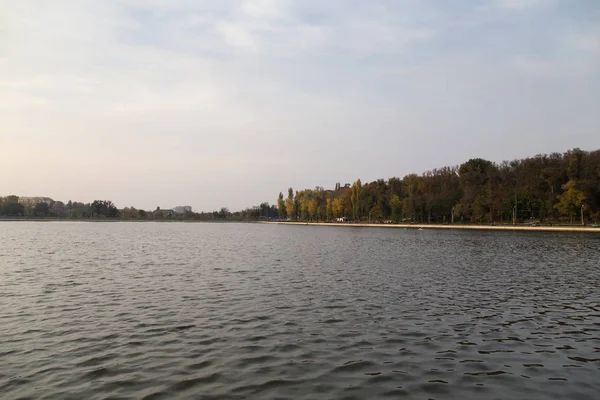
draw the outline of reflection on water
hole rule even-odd
[[[248,224],[118,223],[4,223],[0,223],[0,391],[4,398],[237,398],[461,398],[563,398],[596,399],[600,389],[600,236],[582,233],[484,232],[284,226]]]

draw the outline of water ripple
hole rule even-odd
[[[0,222],[0,392],[3,398],[114,398],[166,399],[391,398],[564,398],[595,399],[600,391],[600,248],[596,236],[574,233],[424,231],[240,224],[81,223],[27,223]]]

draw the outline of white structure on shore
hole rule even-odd
[[[192,207],[190,206],[178,206],[173,208],[173,212],[177,213],[178,214],[184,214],[187,212],[192,212]]]

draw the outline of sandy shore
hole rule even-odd
[[[435,229],[457,229],[480,230],[496,230],[519,231],[538,231],[561,232],[591,232],[600,233],[600,228],[596,228],[580,226],[529,226],[519,225],[515,226],[509,225],[494,226],[490,225],[465,225],[417,224],[379,224],[357,223],[331,223],[299,222],[276,222],[264,221],[260,223],[273,224],[298,225],[325,226],[348,227],[373,227],[384,228]]]

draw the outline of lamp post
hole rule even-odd
[[[585,205],[582,204],[581,207],[581,222],[582,226],[585,226],[584,217],[584,213]]]
[[[451,210],[451,224],[454,224],[454,216],[455,206],[453,206]]]
[[[517,221],[517,194],[515,189],[514,201],[513,214],[513,225],[516,225]]]

